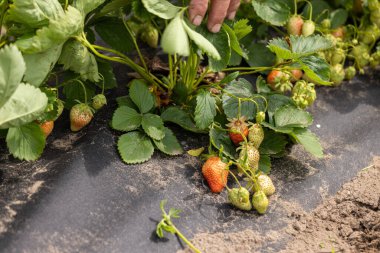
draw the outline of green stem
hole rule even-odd
[[[132,39],[133,43],[135,47],[141,62],[142,62],[144,68],[148,73],[148,68],[144,59],[143,55],[142,55],[139,47],[136,40],[134,35],[131,30],[129,26],[126,22],[126,21],[123,16],[122,19],[122,20],[125,27],[130,35],[130,36]]]
[[[294,15],[297,15],[297,0],[294,0]]]
[[[72,81],[76,81],[81,84],[81,85],[83,89],[85,101],[85,104],[87,104],[87,94],[85,86],[83,82],[78,79],[76,79]]]
[[[191,250],[195,252],[196,253],[201,253],[201,251],[196,248],[180,231],[172,224],[171,225],[175,231],[176,234],[191,248]]]

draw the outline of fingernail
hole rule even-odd
[[[218,24],[214,25],[211,29],[211,32],[216,33],[220,31],[221,25],[222,24]]]
[[[198,15],[196,16],[195,16],[193,20],[192,19],[192,23],[196,26],[199,26],[201,23],[203,19],[202,16]]]
[[[228,15],[227,19],[228,18],[229,20],[233,20],[235,18],[236,12],[236,11],[232,12]]]

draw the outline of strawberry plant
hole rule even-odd
[[[163,125],[164,123],[160,116],[151,113],[155,106],[155,99],[145,82],[140,80],[135,79],[130,85],[129,96],[119,99],[119,107],[113,115],[111,125],[113,129],[128,132],[119,137],[118,143],[118,150],[124,162],[129,163],[139,163],[144,162],[150,159],[153,153],[155,148],[169,155],[180,155],[183,151],[175,136],[171,130]]]

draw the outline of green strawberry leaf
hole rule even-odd
[[[273,126],[273,117],[276,110],[286,105],[295,105],[293,100],[287,96],[279,94],[273,94],[268,97],[268,108],[269,124],[270,122]]]
[[[142,127],[147,135],[153,139],[156,140],[162,140],[165,136],[165,128],[162,119],[157,115],[148,113],[143,115],[141,123]]]
[[[136,129],[139,128],[142,122],[142,115],[140,114],[135,110],[127,106],[121,106],[114,112],[111,123],[112,128],[116,130],[123,131],[131,131]]]
[[[236,149],[229,136],[228,133],[220,129],[213,127],[212,127],[209,132],[210,140],[211,144],[217,149],[222,151],[222,153],[232,159],[235,159],[236,153]]]
[[[279,58],[284,59],[297,59],[301,57],[308,56],[324,50],[330,49],[333,45],[332,41],[320,35],[314,35],[306,37],[302,36],[296,36],[290,35],[290,46],[285,39],[280,38],[276,38],[270,41],[268,47],[271,51],[275,53]]]
[[[249,24],[249,20],[247,19],[243,19],[236,21],[233,25],[233,29],[237,38],[239,41],[249,34],[250,34],[252,30],[252,26],[250,25]]]
[[[130,97],[139,109],[141,113],[146,113],[151,110],[154,106],[155,105],[155,101],[154,97],[151,92],[150,92],[148,87],[144,81],[140,79],[134,79],[131,83],[130,90],[129,88],[129,93]]]
[[[153,138],[153,141],[158,149],[164,153],[170,155],[179,155],[183,153],[183,150],[176,137],[171,130],[165,127],[164,129],[165,133],[165,137],[161,140],[154,140]]]
[[[36,119],[39,115],[43,113],[47,105],[48,100],[45,94],[38,89],[28,84],[21,83],[11,97],[0,109],[0,129],[12,127],[17,127],[23,125],[32,121]]]
[[[199,33],[198,33],[190,28],[184,20],[182,20],[183,26],[187,34],[192,41],[204,52],[208,55],[216,60],[220,60],[222,58],[221,57],[217,50],[212,43],[211,43],[204,37]]]
[[[58,20],[63,14],[63,9],[58,1],[54,0],[49,1],[41,0],[13,0],[9,7],[7,19],[19,23],[25,24],[30,27],[35,28],[39,28],[49,24],[49,20]]]
[[[33,122],[28,124],[17,127],[13,127],[9,128],[8,133],[6,137],[7,146],[11,154],[18,159],[30,161],[38,159],[41,155],[45,146],[45,138],[41,129],[39,125]]]
[[[98,71],[100,75],[101,73],[101,79],[100,81],[95,83],[98,87],[102,89],[103,87],[103,81],[104,83],[104,89],[106,90],[110,89],[115,88],[117,87],[117,83],[115,75],[113,71],[113,67],[111,66],[110,62],[102,61],[104,60],[97,59]],[[103,77],[104,79],[104,80],[102,79]]]
[[[238,39],[234,31],[231,27],[226,24],[223,24],[223,28],[228,34],[230,39],[231,47],[234,51],[235,52],[240,56],[247,58],[247,56],[244,51],[243,51],[241,47]]]
[[[239,80],[233,81],[225,87],[224,92],[222,99],[224,112],[228,118],[235,118],[239,116],[239,99],[240,101],[240,116],[244,116],[248,119],[253,119],[255,115],[256,108],[256,104],[251,100],[245,100],[243,99],[251,98],[254,94],[253,87],[251,83],[241,77]]]
[[[261,43],[255,43],[255,42],[250,44],[247,48],[248,52],[248,59],[246,59],[246,62],[252,67],[260,67],[273,66],[275,62],[276,58],[276,57],[268,48],[265,44]]]
[[[224,77],[219,83],[220,84],[227,84],[235,80],[239,75],[239,71],[235,71],[237,72],[233,72]]]
[[[124,53],[133,51],[135,48],[130,34],[126,28],[123,22],[120,18],[112,17],[105,17],[95,24],[95,30],[105,43],[114,49]]]
[[[5,104],[17,89],[22,79],[26,69],[26,65],[20,52],[15,46],[11,45],[10,46],[6,46],[0,50],[0,108]]]
[[[304,128],[295,128],[293,132],[290,135],[300,144],[304,147],[306,151],[307,151],[318,158],[322,158],[323,156],[323,149],[319,141],[317,136],[308,129]]]
[[[303,57],[296,61],[301,64],[300,65],[302,69],[305,73],[309,79],[310,79],[318,84],[325,85],[331,85],[330,78],[330,65],[323,59],[319,57],[314,55],[310,55],[310,56]]]
[[[196,100],[197,102],[195,110],[195,117],[194,117],[196,124],[197,127],[201,129],[205,129],[209,127],[213,120],[216,115],[216,102],[215,98],[211,95],[209,91],[203,90],[201,90],[198,94]]]
[[[261,155],[274,155],[282,153],[285,149],[287,142],[285,135],[278,133],[275,132],[271,130],[265,130],[264,139],[259,148],[260,154]]]
[[[220,60],[219,60],[213,58],[209,58],[209,66],[211,70],[211,71],[218,72],[227,67],[228,64],[231,56],[231,52],[230,39],[228,34],[224,28],[223,27],[219,33],[212,33],[207,29],[208,28],[204,25],[197,27],[197,31],[205,37],[208,41],[212,43],[219,53],[220,57]]]
[[[76,100],[83,102],[85,102],[85,94],[83,88],[83,87],[80,83],[76,81],[72,81],[65,85],[63,89],[63,93],[65,96],[65,109],[69,109],[78,102]],[[90,98],[95,96],[95,86],[91,84],[85,83],[84,82],[84,86],[86,91],[87,98]]]
[[[74,7],[81,11],[84,15],[84,16],[88,14],[90,12],[94,10],[106,1],[104,0],[77,0],[73,2]]]
[[[331,12],[330,16],[331,24],[331,29],[334,29],[345,24],[347,20],[348,16],[348,11],[344,9],[340,8],[341,9],[337,9],[332,12]]]
[[[147,10],[141,0],[134,0],[132,3],[132,9],[134,16],[138,18],[140,21],[144,22],[148,22],[156,16]]]
[[[259,170],[266,174],[269,174],[271,170],[271,160],[269,155],[264,155],[260,154],[259,166]]]
[[[42,52],[48,50],[49,48],[57,46],[65,42],[68,38],[72,36],[77,35],[83,30],[83,19],[82,15],[78,10],[71,6],[70,5],[64,13],[65,14],[60,15],[58,19],[53,20],[49,20],[49,25],[37,30],[35,35],[30,37],[27,36],[19,38],[15,43],[18,48],[24,53],[30,54]]]
[[[45,80],[55,65],[61,55],[62,45],[58,45],[47,50],[43,52],[34,54],[25,54],[23,55],[26,66],[26,70],[25,75],[23,80],[28,83],[38,88]],[[38,62],[38,64],[35,63]]]
[[[291,14],[288,6],[284,1],[270,0],[252,0],[252,4],[256,13],[260,18],[269,23],[276,26],[283,26],[288,20]]]
[[[149,137],[142,133],[135,131],[129,132],[120,136],[117,144],[120,155],[123,161],[128,164],[133,164],[140,163],[144,162],[148,160],[152,157],[154,151],[154,147]]]
[[[196,126],[189,114],[181,109],[181,108],[173,106],[171,106],[166,109],[161,115],[162,120],[165,122],[171,122],[176,124],[180,126],[186,130],[197,133],[205,133],[205,131],[198,128]]]
[[[274,114],[274,119],[276,127],[297,127],[304,128],[309,126],[312,124],[313,120],[312,116],[308,112],[294,106],[288,105],[286,105],[276,110]]]
[[[133,102],[129,96],[119,96],[121,97],[117,97],[116,100],[119,107],[123,106],[127,106],[137,111],[139,110],[138,108]]]
[[[142,0],[142,2],[147,10],[151,13],[163,19],[173,19],[182,8],[176,6],[165,0]]]
[[[260,123],[265,127],[266,127],[276,132],[280,133],[289,134],[293,132],[293,128],[291,127],[277,127],[271,124],[272,123],[265,122]]]
[[[82,45],[79,41],[75,40],[69,40],[64,44],[61,55],[58,62],[59,64],[63,64],[64,70],[70,69],[76,73],[80,74],[82,80],[89,80],[92,82],[99,82],[100,78],[98,71],[98,66],[94,55],[90,53],[86,47]]]
[[[172,55],[177,54],[183,56],[188,56],[190,52],[190,46],[188,36],[184,27],[183,22],[183,18],[181,15],[177,15],[167,26],[164,31],[161,38],[161,46],[164,52]]]

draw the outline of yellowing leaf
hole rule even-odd
[[[189,150],[186,152],[190,155],[196,157],[200,156],[203,152],[205,148],[203,147],[201,147],[201,148]]]

